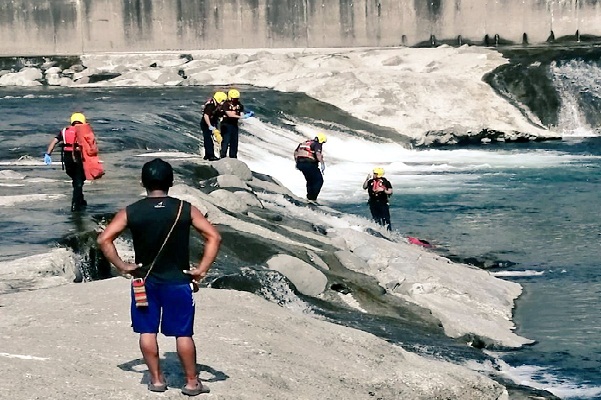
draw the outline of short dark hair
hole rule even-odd
[[[157,158],[144,164],[141,177],[143,186],[148,190],[159,190],[168,191],[171,186],[173,186],[173,179],[174,179],[172,166],[168,163],[159,158]]]

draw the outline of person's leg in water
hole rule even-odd
[[[381,218],[379,212],[380,211],[378,205],[376,201],[369,201],[368,205],[369,203],[370,212],[374,221],[379,224],[382,225]]]
[[[317,198],[319,195],[324,183],[323,176],[319,168],[318,164],[315,163],[313,168],[312,171],[312,182],[311,195],[313,198],[313,200],[317,200]]]
[[[297,162],[296,167],[303,175],[306,181],[307,200],[308,198],[309,200],[310,184],[310,173],[309,173],[305,162]]]
[[[307,199],[312,201],[316,201],[321,189],[323,185],[323,177],[320,171],[317,163],[307,163],[306,171],[307,185]]]
[[[310,201],[316,201],[320,191],[323,184],[323,178],[320,171],[317,163],[309,162],[298,162],[297,167],[303,174],[306,180],[307,198]]]
[[[78,164],[76,168],[76,172],[73,178],[73,202],[75,205],[76,210],[85,208],[87,205],[87,201],[84,199],[83,188],[85,180],[85,175],[82,164]]]
[[[217,158],[214,152],[214,145],[213,141],[212,132],[208,128],[201,124],[201,128],[203,136],[203,143],[205,154],[203,158],[205,160],[213,161]]]
[[[391,230],[390,216],[388,204],[383,202],[375,201],[370,201],[369,203],[370,211],[375,222],[382,226],[386,226],[389,231]]]
[[[382,208],[382,219],[383,225],[385,225],[386,226],[388,231],[392,231],[391,225],[390,212],[388,203],[383,203]]]
[[[64,162],[65,166],[65,170],[67,174],[72,180],[73,193],[72,196],[71,211],[80,211],[88,205],[84,198],[83,191],[83,187],[85,180],[85,174],[82,163],[74,161],[71,156],[66,156]]]
[[[236,125],[232,125],[230,128],[231,132],[230,134],[229,157],[232,158],[237,158],[238,147],[239,139],[239,127]]]
[[[225,158],[231,145],[232,135],[232,129],[231,125],[227,124],[222,124],[221,127],[222,140],[220,152],[220,156],[221,158]]]

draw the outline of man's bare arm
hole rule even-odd
[[[203,236],[205,243],[203,255],[196,268],[185,272],[193,276],[195,280],[202,280],[206,275],[217,255],[221,241],[221,236],[217,230],[202,214],[196,207],[192,206],[191,210],[192,226]]]
[[[101,234],[97,237],[97,242],[100,248],[107,260],[123,273],[132,273],[138,266],[132,263],[125,263],[120,257],[114,244],[114,240],[127,228],[127,216],[124,208],[117,213],[113,219]]]

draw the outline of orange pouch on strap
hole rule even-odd
[[[142,278],[136,278],[132,280],[132,286],[134,299],[136,307],[144,307],[148,306],[148,302],[145,287],[145,280]]]

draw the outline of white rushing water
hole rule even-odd
[[[270,125],[262,122],[260,116],[244,121],[241,129],[251,136],[242,136],[239,154],[239,158],[250,166],[254,171],[272,175],[299,197],[305,196],[305,183],[301,173],[295,169],[292,153],[297,144],[321,131],[327,135],[328,141],[323,147],[327,167],[324,176],[325,184],[319,199],[355,202],[367,195],[361,186],[366,176],[376,166],[382,166],[394,185],[406,192],[451,191],[461,190],[462,184],[479,179],[472,173],[476,170],[489,172],[508,167],[541,169],[554,167],[573,162],[575,157],[567,156],[563,153],[546,151],[534,152],[522,152],[474,150],[411,150],[398,143],[378,143],[337,130],[328,130],[300,124],[295,126],[296,130],[302,132],[304,136],[284,127]],[[449,171],[456,172],[451,175],[444,175]],[[465,170],[465,174],[456,173]]]

